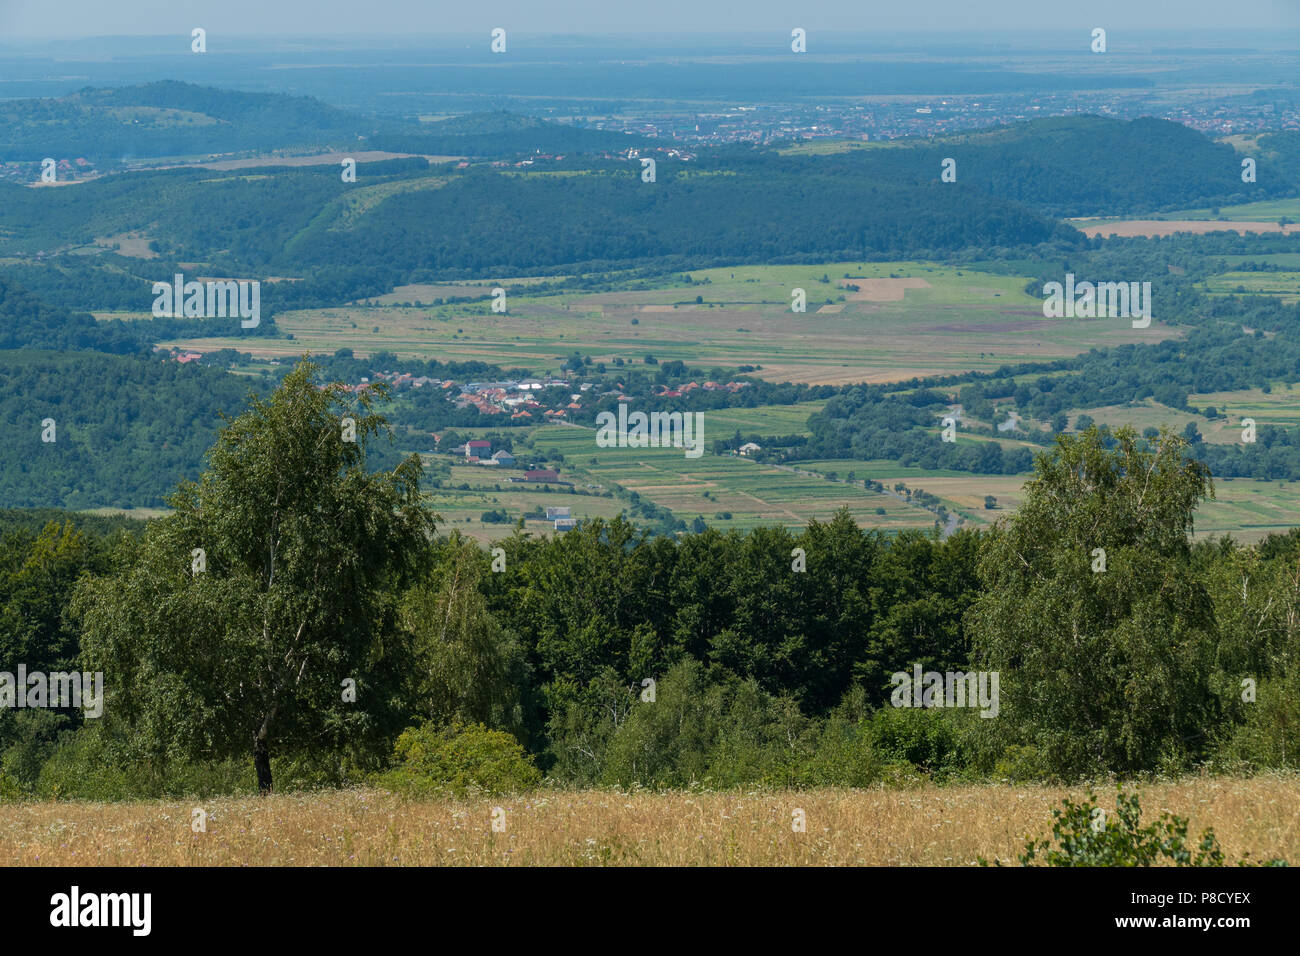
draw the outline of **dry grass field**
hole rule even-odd
[[[1231,231],[1243,235],[1249,233],[1278,233],[1293,234],[1300,230],[1300,226],[1290,224],[1284,227],[1277,222],[1224,221],[1214,220],[1128,220],[1107,222],[1104,226],[1084,226],[1076,224],[1084,234],[1090,237],[1108,237],[1112,235],[1122,237],[1164,237],[1182,233],[1205,234],[1222,231]]]
[[[186,802],[158,801],[112,804],[65,802],[0,805],[0,865],[131,865],[174,866],[221,865],[972,865],[979,855],[1013,864],[1027,839],[1050,835],[1051,811],[1064,795],[1084,796],[1083,788],[928,785],[914,789],[831,790],[792,792],[621,793],[610,791],[547,791],[512,799],[405,801],[380,790],[360,790]],[[1248,852],[1255,861],[1277,856],[1300,862],[1300,778],[1271,776],[1249,779],[1204,777],[1141,787],[1144,824],[1165,810],[1190,818],[1192,834],[1212,825],[1230,862]],[[208,813],[207,832],[191,832],[191,811],[201,805]],[[504,810],[505,832],[492,831],[493,807]],[[1099,804],[1114,807],[1114,789],[1098,787]],[[806,831],[793,832],[793,811],[805,811]]]

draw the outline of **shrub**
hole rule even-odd
[[[872,749],[865,725],[834,715],[823,724],[814,750],[797,769],[794,785],[802,787],[864,787],[874,784],[892,771],[882,766],[878,757]]]
[[[1030,841],[1019,858],[1022,865],[1031,865],[1041,857],[1048,866],[1150,866],[1159,863],[1183,867],[1224,866],[1224,855],[1212,829],[1205,829],[1195,847],[1188,843],[1188,819],[1163,811],[1157,821],[1142,827],[1139,795],[1135,792],[1126,795],[1122,785],[1118,789],[1115,813],[1109,814],[1096,805],[1095,794],[1090,793],[1087,800],[1077,804],[1067,798],[1062,801],[1064,809],[1053,809],[1053,833],[1057,846],[1048,840]],[[1265,865],[1287,865],[1282,860],[1271,860]]]
[[[189,760],[179,756],[168,759],[131,753],[122,739],[105,727],[89,725],[62,735],[32,786],[33,795],[42,799],[71,799],[109,801],[136,799],[198,797],[257,792],[251,761],[240,758],[220,760]],[[281,789],[295,789],[300,782],[291,773],[278,777]],[[283,774],[284,760],[275,757],[273,767],[276,774]]]
[[[376,783],[381,787],[412,796],[452,795],[461,797],[473,794],[499,795],[527,791],[540,785],[541,774],[517,740],[509,734],[486,728],[483,724],[463,725],[459,723],[443,726],[430,721],[421,726],[409,728],[400,735],[395,745],[395,756],[398,766],[377,778]]]
[[[993,775],[996,779],[1013,783],[1048,779],[1049,775],[1043,766],[1042,757],[1033,745],[1019,745],[1013,744],[1006,747],[1002,755],[994,764]]]
[[[0,771],[0,803],[20,800],[23,796],[23,790],[15,779]]]
[[[675,664],[658,683],[655,703],[635,702],[605,750],[601,782],[627,787],[637,785],[654,788],[705,786],[716,788],[752,784],[788,786],[806,752],[808,722],[791,698],[776,698],[763,691],[755,681],[735,678],[711,679],[704,666],[690,657]]]
[[[1276,678],[1260,680],[1256,701],[1246,707],[1243,721],[1233,726],[1215,753],[1214,762],[1219,769],[1237,772],[1265,769],[1294,769],[1300,759],[1300,668]]]
[[[964,711],[899,708],[886,706],[873,713],[867,724],[870,746],[884,764],[911,765],[939,780],[962,773],[972,762],[962,725],[980,717]]]

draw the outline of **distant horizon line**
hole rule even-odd
[[[1236,36],[1263,35],[1275,38],[1280,45],[1279,32],[1300,34],[1300,22],[1294,28],[1255,26],[1160,28],[1099,24],[1053,27],[985,26],[965,28],[878,27],[853,29],[811,26],[804,20],[793,18],[789,24],[763,29],[728,30],[723,37],[716,28],[701,27],[696,29],[595,31],[591,32],[547,31],[524,28],[511,28],[507,22],[486,26],[479,30],[459,30],[452,32],[390,32],[362,33],[355,31],[316,33],[283,32],[221,33],[224,37],[240,41],[269,42],[284,40],[326,40],[330,41],[380,39],[413,43],[429,39],[478,39],[500,25],[515,35],[566,40],[668,38],[688,37],[723,45],[738,38],[759,38],[779,34],[784,38],[793,27],[803,27],[809,34],[820,33],[832,38],[851,37],[949,37],[1001,35],[1029,36],[1064,35],[1089,31],[1096,25],[1104,26],[1113,34],[1159,38],[1226,34]],[[162,39],[187,34],[192,27],[178,32],[97,34],[10,34],[0,39],[0,47],[38,42],[72,43],[90,40],[108,41]],[[203,26],[200,17],[193,26]]]

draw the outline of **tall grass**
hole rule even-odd
[[[0,804],[0,865],[327,865],[973,865],[979,856],[1014,864],[1026,841],[1050,833],[1051,811],[1065,795],[1082,798],[1087,789],[1040,786],[970,785],[939,787],[927,784],[908,789],[630,793],[606,790],[543,790],[517,798],[407,800],[373,789],[323,791],[312,794],[117,803],[57,802]],[[1281,857],[1300,862],[1300,777],[1271,775],[1252,778],[1199,777],[1141,786],[1142,807],[1153,815],[1165,810],[1189,818],[1193,833],[1212,825],[1229,859]],[[207,832],[192,832],[191,811],[198,805],[207,810]],[[505,832],[492,830],[492,810],[505,810]],[[793,832],[792,813],[803,809],[807,831]],[[1111,810],[1114,794],[1099,801]]]

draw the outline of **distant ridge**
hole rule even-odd
[[[169,80],[112,89],[86,88],[64,97],[0,102],[0,162],[37,162],[50,155],[59,158],[82,157],[102,167],[130,159],[304,147],[336,147],[354,144],[382,128],[394,127],[307,97],[232,91]]]
[[[373,142],[374,148],[397,152],[418,153],[428,155],[462,155],[478,157],[502,157],[539,152],[554,155],[615,153],[650,144],[655,141],[619,131],[592,129],[501,111],[469,114],[423,125],[420,131],[376,136]]]

